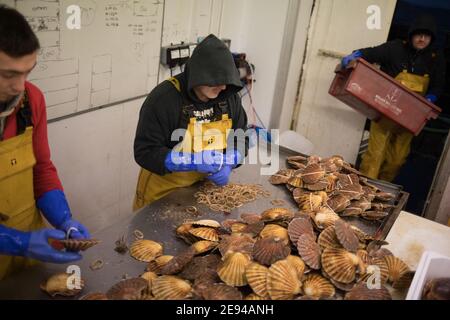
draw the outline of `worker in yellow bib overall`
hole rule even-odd
[[[82,224],[73,219],[55,168],[51,160],[47,134],[46,106],[42,92],[36,87],[25,80],[36,64],[39,41],[23,16],[15,10],[0,5],[0,280],[21,268],[34,265],[37,260],[53,263],[67,263],[81,259],[81,255],[75,252],[64,252],[55,250],[50,244],[49,239],[88,238],[90,233]],[[55,228],[49,228],[44,218]]]
[[[222,41],[213,35],[209,35],[197,46],[186,64],[184,72],[161,83],[149,94],[141,109],[134,145],[135,160],[141,167],[133,207],[136,210],[166,195],[177,188],[189,186],[198,181],[206,178],[219,185],[227,184],[232,170],[242,163],[248,148],[248,144],[244,134],[247,124],[247,118],[238,93],[242,87],[237,69],[230,51]],[[237,128],[242,130],[236,134]]]
[[[378,63],[382,70],[413,91],[424,96],[432,103],[436,102],[443,89],[445,82],[445,61],[441,52],[435,50],[431,46],[436,36],[436,27],[433,17],[427,15],[423,15],[418,17],[409,30],[407,41],[396,40],[387,42],[379,46],[357,50],[342,60],[342,66],[346,67],[352,60],[361,57],[371,63]],[[362,157],[362,162],[359,169],[365,175],[371,178],[389,181],[393,181],[409,155],[411,142],[413,138],[413,134],[383,117],[380,121],[371,121],[370,134],[368,149]]]

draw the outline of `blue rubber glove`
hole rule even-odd
[[[20,231],[0,225],[0,254],[15,256],[22,256],[46,262],[55,263],[66,263],[82,259],[81,255],[73,252],[69,252],[59,251],[52,248],[47,239],[53,239],[62,240],[66,237],[65,233],[59,230],[49,229],[43,229],[32,232],[24,232]]]
[[[342,59],[341,64],[342,68],[346,68],[350,62],[360,57],[362,57],[362,52],[358,50],[354,51],[353,50],[352,54],[346,56]]]
[[[207,177],[208,180],[210,180],[219,186],[223,186],[227,184],[228,184],[230,175],[232,171],[232,166],[228,165],[224,165],[222,169],[215,173],[208,176]]]
[[[44,216],[55,228],[63,231],[72,238],[77,239],[86,238],[90,238],[90,235],[87,229],[79,222],[73,219],[64,192],[60,190],[52,190],[43,194],[36,202],[37,207],[40,209]]]
[[[195,153],[187,153],[172,151],[168,153],[165,159],[165,165],[166,169],[172,172],[176,172],[195,171],[203,173],[214,173],[220,170],[223,165],[223,161],[224,161],[222,152],[217,151],[213,150],[206,150],[201,152]]]
[[[209,175],[207,178],[215,183],[216,185],[221,186],[228,184],[230,175],[233,168],[242,163],[243,159],[239,151],[234,149],[232,150],[228,150],[224,156],[224,164],[223,168],[216,173]]]
[[[432,94],[427,94],[425,97],[426,99],[432,103],[435,103],[437,100],[437,96],[436,96]]]

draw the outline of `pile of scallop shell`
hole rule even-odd
[[[239,220],[229,219],[220,223],[214,220],[187,221],[176,228],[176,235],[188,244],[184,250],[175,256],[165,255],[163,246],[155,241],[144,239],[135,241],[130,248],[131,257],[148,264],[141,277],[124,280],[116,284],[105,294],[93,293],[82,298],[131,299],[165,299],[245,300],[335,299],[392,299],[387,284],[395,288],[407,287],[412,278],[412,274],[405,263],[396,257],[388,250],[382,247],[386,242],[374,239],[340,218],[318,223],[312,215],[302,212],[293,212],[285,208],[271,208],[260,214],[242,214]]]
[[[338,156],[322,159],[317,156],[304,157],[300,156],[294,156],[287,159],[288,164],[293,168],[280,170],[269,179],[270,183],[277,185],[284,184],[292,194],[300,209],[305,211],[314,212],[320,215],[319,220],[337,219],[337,217],[357,217],[372,221],[384,219],[388,214],[393,205],[387,203],[394,199],[394,195],[382,191],[371,183],[349,164],[344,161],[342,157]]]

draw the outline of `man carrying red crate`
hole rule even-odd
[[[409,29],[407,41],[398,40],[390,41],[375,47],[360,49],[342,59],[342,66],[346,68],[351,61],[360,57],[371,63],[376,63],[380,65],[381,70],[391,76],[414,92],[422,95],[432,103],[436,102],[443,89],[445,82],[445,60],[442,53],[430,48],[436,37],[436,25],[432,16],[424,15],[417,18]],[[365,175],[371,178],[389,181],[393,181],[409,154],[413,134],[401,127],[382,117],[381,121],[371,121],[369,144],[368,149],[362,157],[360,171]]]

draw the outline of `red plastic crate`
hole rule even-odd
[[[441,109],[437,107],[420,95],[413,92],[385,73],[375,67],[363,59],[359,58],[351,63],[349,67],[342,70],[339,65],[335,71],[336,75],[329,89],[330,94],[354,109],[358,110],[372,120],[376,121],[382,116],[386,117],[416,135],[418,135],[429,119],[436,119],[441,111]]]

